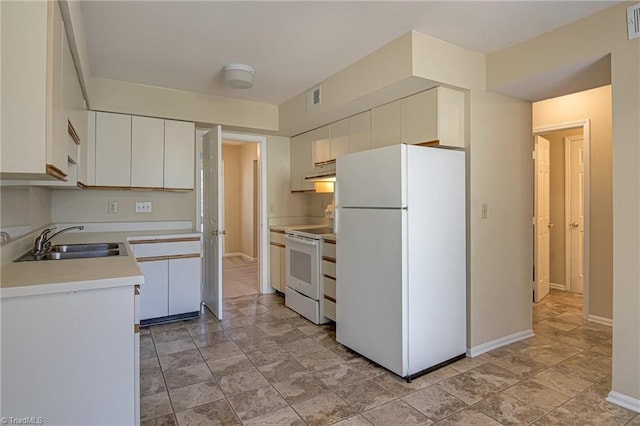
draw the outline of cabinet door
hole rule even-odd
[[[282,292],[285,292],[286,286],[286,276],[287,278],[286,269],[286,255],[285,248],[279,247],[280,253],[280,263],[279,267],[280,271],[280,288]]]
[[[465,144],[465,93],[460,91],[443,87],[438,87],[438,138],[441,145],[452,146],[464,148]]]
[[[85,111],[86,129],[84,141],[81,144],[81,150],[78,180],[84,184],[90,186],[95,186],[95,129],[96,113],[93,111]]]
[[[434,88],[414,95],[401,100],[401,141],[408,144],[414,144],[438,140],[438,89]]]
[[[96,150],[95,148],[96,162],[95,169],[97,186],[114,186],[129,187],[131,184],[131,115],[97,112],[96,115]]]
[[[164,151],[164,187],[178,189],[194,189],[195,162],[195,124],[191,122],[187,122],[170,120],[165,120]]]
[[[331,135],[330,126],[327,125],[321,128],[312,131],[313,159],[314,165],[325,163],[331,160]]]
[[[140,320],[162,317],[168,315],[168,260],[161,260],[159,261],[139,261],[139,266],[145,277],[145,282],[141,286],[139,299],[140,311]]]
[[[200,257],[197,258],[169,259],[169,292],[168,296],[169,306],[169,315],[173,315],[199,311],[201,300],[202,261]]]
[[[162,188],[164,176],[164,120],[153,118],[136,116],[132,116],[131,129],[131,187],[145,187]]]
[[[401,107],[400,100],[371,109],[371,148],[381,147],[401,143]]]
[[[351,153],[371,149],[371,111],[367,111],[352,117],[349,120],[348,152]]]
[[[68,150],[67,111],[64,96],[64,75],[65,71],[64,67],[65,45],[68,48],[64,26],[58,2],[52,3],[54,9],[53,26],[52,50],[51,91],[51,117],[52,121],[50,140],[47,141],[47,163],[57,168],[66,175],[68,172]]]
[[[330,160],[336,160],[339,156],[348,153],[349,125],[349,119],[343,119],[330,125],[330,132],[331,136],[330,141]]]
[[[279,291],[283,292],[283,288],[281,285],[282,278],[281,271],[281,267],[282,259],[281,252],[282,248],[276,245],[270,244],[270,249],[269,256],[270,254],[269,282],[272,288]]]
[[[61,124],[63,128],[62,130],[68,142],[68,154],[70,159],[77,164],[80,158],[78,154],[80,150],[78,146],[84,142],[85,132],[84,98],[79,81],[69,43],[65,33],[63,39],[63,103],[64,113]],[[69,134],[74,133],[73,137]]]
[[[313,170],[312,145],[313,141],[313,132],[308,132],[297,136],[290,139],[290,155],[291,191],[312,191],[314,188],[313,183],[305,180],[304,177],[311,173]]]

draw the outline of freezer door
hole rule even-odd
[[[341,225],[337,250],[337,275],[339,282],[336,290],[337,308],[336,319],[337,341],[401,376],[406,376],[407,355],[406,344],[407,325],[404,313],[407,302],[405,298],[407,282],[406,269],[406,236],[407,212],[402,209],[353,209],[343,208],[340,213]]]
[[[337,160],[336,179],[337,183],[336,196],[336,204],[341,207],[390,208],[399,208],[407,206],[406,179],[406,145],[400,144],[340,156]]]

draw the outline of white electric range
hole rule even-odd
[[[323,324],[330,320],[320,314],[320,297],[323,293],[321,276],[320,272],[322,237],[332,235],[332,230],[325,226],[306,227],[287,229],[285,238],[286,256],[286,276],[285,305],[316,324]]]

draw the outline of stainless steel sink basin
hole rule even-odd
[[[18,262],[46,260],[58,260],[71,259],[94,258],[117,256],[127,256],[127,252],[124,243],[97,243],[93,244],[81,244],[55,245],[47,252],[39,256],[36,256],[30,251],[14,261]]]
[[[119,243],[94,243],[92,244],[79,244],[57,245],[52,246],[51,251],[52,252],[68,253],[71,252],[83,252],[104,251],[115,250],[119,249]]]

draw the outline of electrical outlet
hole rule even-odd
[[[135,202],[135,213],[151,213],[152,211],[152,202]]]
[[[118,207],[118,202],[116,201],[109,201],[108,204],[108,212],[109,214],[113,214],[117,213]]]
[[[487,219],[488,217],[488,205],[487,203],[483,203],[481,207],[481,218],[483,219]]]

